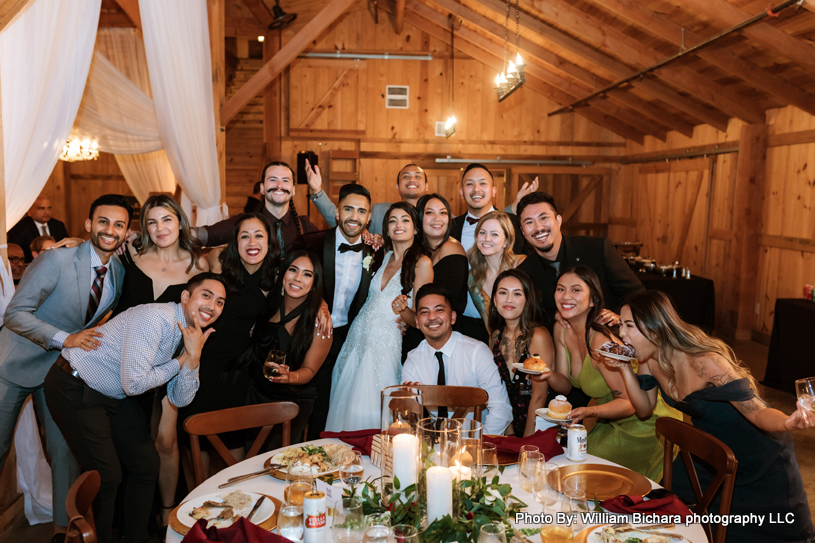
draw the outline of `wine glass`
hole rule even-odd
[[[477,543],[506,543],[506,529],[504,524],[499,522],[493,522],[482,525],[480,531],[478,538]]]
[[[419,543],[419,538],[418,531],[414,526],[403,524],[392,526],[392,532],[395,543]]]
[[[270,380],[278,375],[277,369],[271,364],[284,365],[286,356],[284,352],[277,350],[270,350],[263,365],[263,374],[266,379]]]
[[[357,543],[361,541],[363,537],[364,517],[362,513],[362,504],[358,499],[350,497],[345,497],[337,501],[334,507],[332,515],[332,536],[335,543]]]
[[[390,525],[390,513],[375,513],[365,517],[365,524],[363,536],[363,543],[389,543],[392,532]]]
[[[533,490],[533,495],[535,499],[542,507],[542,512],[545,513],[547,508],[550,508],[557,503],[558,496],[558,492],[547,484],[547,474],[552,469],[557,469],[556,465],[544,462],[539,462],[534,473]]]
[[[563,494],[561,505],[561,512],[573,518],[570,524],[577,533],[585,527],[583,523],[583,514],[587,514],[589,510],[585,492],[580,490],[566,489]]]
[[[348,451],[343,454],[340,461],[340,469],[339,474],[343,483],[349,486],[353,489],[355,485],[360,483],[364,473],[363,463],[360,451]]]
[[[521,489],[526,492],[532,493],[534,489],[534,483],[536,471],[539,469],[539,465],[544,462],[544,457],[542,453],[538,452],[527,452],[522,455],[518,473],[520,485]]]
[[[277,528],[278,534],[292,541],[299,541],[303,539],[304,533],[303,506],[291,505],[287,502],[280,510],[278,517],[278,526]]]
[[[525,453],[532,452],[539,452],[539,448],[537,446],[529,445],[522,445],[519,451],[518,463],[520,464],[522,460]]]
[[[497,447],[495,443],[484,442],[482,446],[481,465],[481,476],[486,478],[487,484],[490,484],[492,480],[498,473]]]
[[[795,381],[797,399],[799,404],[812,413],[815,414],[815,377],[809,377],[811,378],[800,379]]]

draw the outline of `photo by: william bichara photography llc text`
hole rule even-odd
[[[635,513],[628,515],[593,511],[580,514],[580,520],[583,525],[596,525],[621,523],[638,524],[682,524],[687,525],[704,523],[719,524],[725,526],[733,524],[762,526],[766,524],[793,524],[796,516],[791,512],[785,513],[776,513],[765,515],[751,514],[745,515],[691,514],[686,516],[678,515],[662,515],[654,513]],[[576,517],[567,513],[559,512],[552,514],[536,514],[525,512],[520,512],[516,514],[515,522],[519,524],[558,524],[569,526],[575,522]]]

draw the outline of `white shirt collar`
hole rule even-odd
[[[467,213],[467,217],[468,216],[474,219],[480,219],[480,217],[477,217],[470,213],[468,209]],[[492,206],[489,212],[496,211],[497,211],[497,207],[496,209],[494,206]]]
[[[435,357],[435,352],[439,351],[443,353],[447,358],[447,359],[452,360],[452,357],[455,351],[456,344],[458,343],[458,339],[457,332],[453,330],[451,336],[442,348],[437,350],[433,348],[430,344],[425,341],[431,357]]]

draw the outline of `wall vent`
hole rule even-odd
[[[446,137],[445,126],[445,122],[441,121],[435,123],[435,136],[440,137]]]
[[[388,85],[386,88],[386,109],[408,109],[409,97],[409,86],[400,86]]]

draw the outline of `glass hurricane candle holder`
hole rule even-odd
[[[460,429],[460,444],[459,449],[453,458],[454,466],[454,478],[459,482],[472,479],[480,474],[482,462],[482,448],[483,442],[482,429],[482,425],[480,421],[469,419],[454,419],[459,423]]]
[[[422,419],[418,425],[420,442],[421,442],[418,494],[419,505],[422,512],[422,525],[426,526],[446,515],[450,515],[455,519],[458,515],[457,495],[454,491],[454,457],[460,450],[460,424],[458,420],[442,419],[433,417]]]
[[[383,499],[386,503],[394,493],[404,494],[406,488],[418,483],[419,459],[419,451],[418,422],[422,414],[421,392],[414,387],[402,386],[391,386],[382,390],[381,405],[381,418],[382,444],[384,460],[382,468],[381,486]]]

